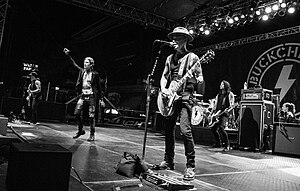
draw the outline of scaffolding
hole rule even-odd
[[[94,1],[88,0],[56,0],[58,1],[73,5],[84,8],[90,10],[102,13],[116,18],[121,19],[132,22],[142,25],[146,27],[155,28],[161,30],[165,30],[169,31],[176,27],[178,24],[177,22],[171,19],[157,15],[157,14],[152,13],[127,5],[111,0],[92,0]]]
[[[217,44],[210,45],[205,47],[201,47],[193,50],[195,52],[205,52],[205,51],[210,49],[215,50],[221,50],[226,49],[232,47],[239,46],[245,44],[249,44],[253,43],[277,38],[291,35],[298,34],[300,33],[300,26],[295,26],[293,27],[287,28],[275,31],[268,33],[261,34],[244,38],[239,39],[231,41],[224,42]]]
[[[6,14],[8,5],[8,0],[0,0],[0,51],[1,49],[2,42],[4,31],[5,22],[6,18]]]

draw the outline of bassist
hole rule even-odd
[[[37,123],[37,114],[38,106],[42,96],[41,95],[41,83],[36,72],[34,72],[34,71],[30,73],[30,77],[31,83],[29,84],[27,92],[28,92],[28,95],[26,99],[28,101],[28,105],[31,109],[31,120],[32,124],[36,125]]]
[[[228,108],[233,107],[235,102],[234,95],[231,91],[230,83],[224,80],[223,80],[220,85],[220,90],[218,94],[215,99],[216,101],[212,111],[212,115],[219,113],[224,113],[222,115],[218,116],[218,120],[211,128],[213,134],[216,140],[216,144],[212,146],[216,148],[217,148],[222,146],[221,142],[222,144],[220,133],[221,133],[223,138],[225,139],[225,143],[223,151],[229,151],[230,147],[230,145],[228,135],[226,131],[225,130],[226,125],[228,124],[229,115],[228,111],[227,113]]]
[[[177,117],[179,116],[180,124],[180,130],[183,135],[186,159],[186,167],[183,178],[186,180],[192,180],[195,176],[195,156],[194,143],[191,126],[191,111],[192,105],[189,100],[191,94],[195,92],[197,88],[197,83],[203,84],[203,78],[201,65],[199,65],[190,76],[177,93],[181,98],[174,106],[174,113],[166,118],[165,135],[165,152],[164,161],[159,164],[154,166],[154,169],[174,169],[174,163],[175,131],[175,125]],[[160,83],[162,95],[166,97],[166,96],[170,95],[169,88],[170,81],[179,80],[184,75],[186,71],[199,61],[199,57],[195,54],[187,50],[187,43],[191,42],[193,38],[189,33],[187,29],[183,27],[176,27],[172,32],[168,34],[168,37],[174,44],[175,53],[167,57],[164,70],[161,77]]]

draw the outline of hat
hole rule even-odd
[[[190,42],[192,42],[194,38],[193,37],[188,31],[186,28],[182,27],[178,27],[174,28],[173,32],[172,32],[168,34],[168,38],[171,40],[173,40],[174,36],[181,35],[181,36],[185,36],[188,40]]]
[[[39,75],[35,72],[32,72],[28,75],[36,77]]]

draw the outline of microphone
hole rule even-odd
[[[162,40],[155,40],[155,42],[159,42],[166,45],[173,47],[178,44],[174,42],[170,42]]]

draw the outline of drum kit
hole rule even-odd
[[[212,104],[204,102],[203,101],[203,96],[200,94],[193,94],[193,103],[192,111],[191,124],[197,126],[195,125],[199,125],[202,122],[203,127],[205,125],[207,121],[207,117],[209,116],[211,108],[212,108]]]

